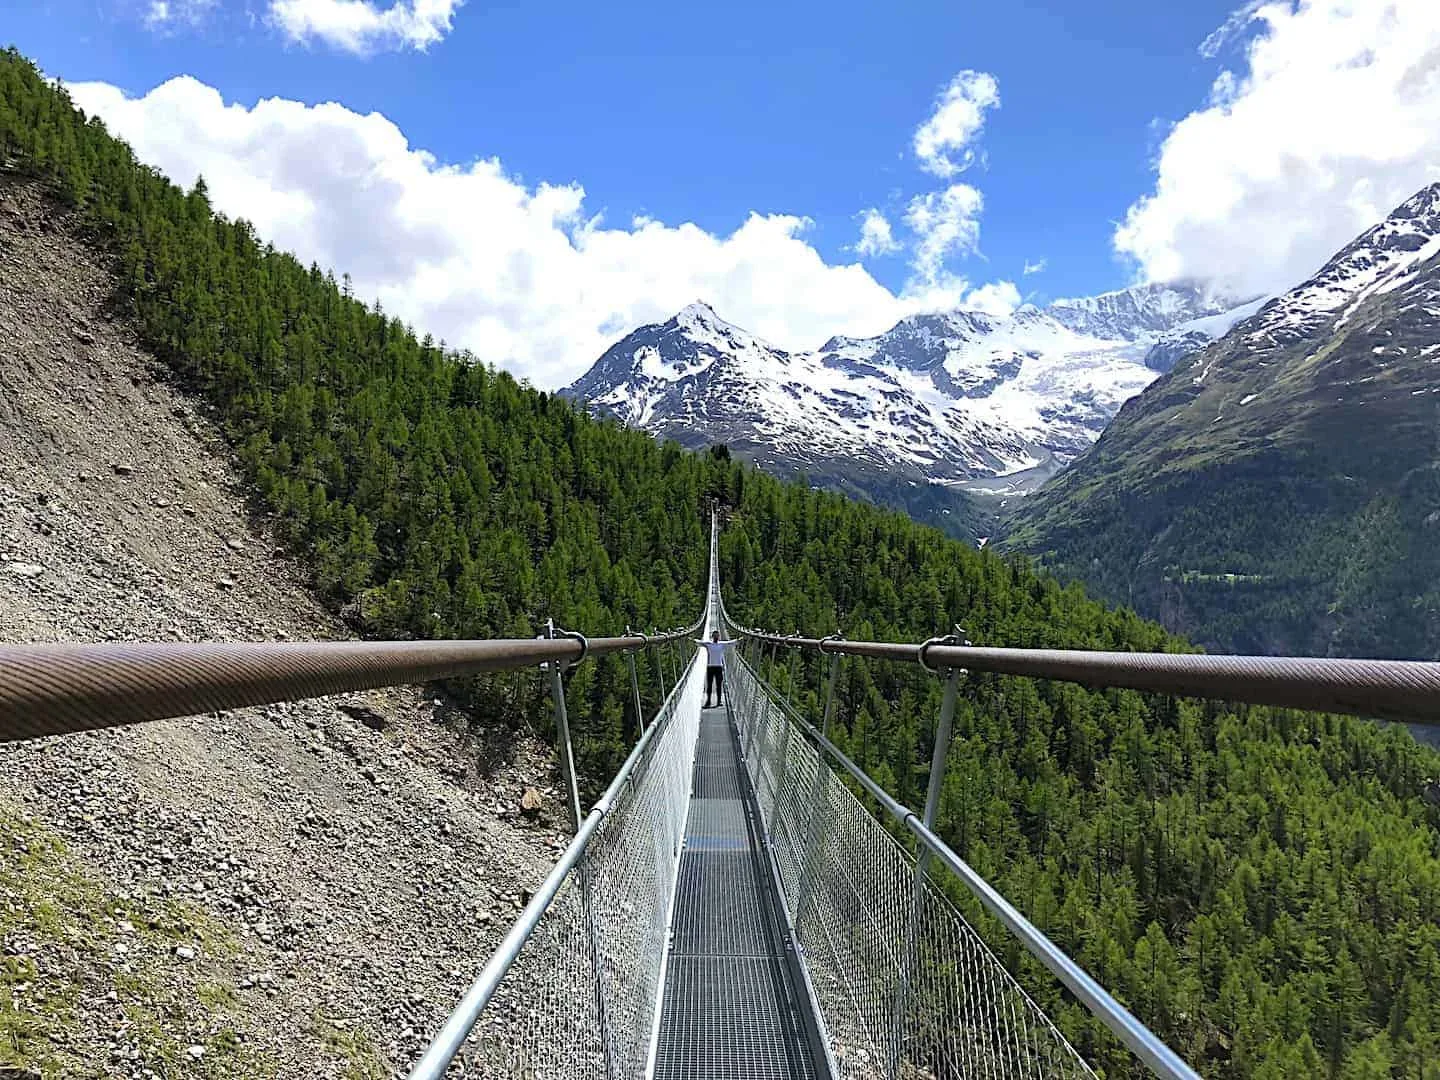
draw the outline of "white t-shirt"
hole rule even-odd
[[[707,666],[724,668],[726,654],[733,641],[712,641],[706,640],[701,642],[707,652]]]

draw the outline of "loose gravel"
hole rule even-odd
[[[403,688],[0,746],[0,1076],[171,1076],[384,1077],[408,1066],[461,994],[564,842],[551,758],[545,747],[491,720],[468,717],[430,690]],[[106,264],[79,239],[71,221],[32,186],[0,173],[0,642],[345,638],[347,631],[307,590],[304,571],[285,557],[262,521],[250,515],[225,445],[196,403],[167,384],[126,323],[106,310],[111,283]],[[520,800],[530,786],[544,796],[538,821],[521,813]]]

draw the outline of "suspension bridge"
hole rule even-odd
[[[410,1073],[411,1077],[756,1078],[763,1080],[1092,1077],[1095,1073],[949,898],[958,885],[1155,1076],[1193,1078],[1194,1071],[944,843],[934,830],[961,673],[971,670],[1432,723],[1440,722],[1440,663],[975,648],[956,636],[909,644],[775,635],[739,626],[724,609],[713,521],[706,604],[696,624],[664,634],[593,638],[552,628],[543,639],[487,641],[0,646],[0,740],[34,738],[287,700],[539,665],[548,674],[575,836]],[[925,803],[918,812],[899,803],[833,744],[828,732],[839,665],[843,657],[922,665],[944,683]],[[691,655],[623,765],[593,808],[583,812],[570,746],[563,671],[593,655],[627,655],[637,715],[643,715],[633,658],[642,648]],[[831,656],[822,715],[807,719],[765,681],[759,659],[763,650],[808,650]],[[691,639],[717,633],[740,642],[727,663],[724,705],[703,708],[704,661]]]

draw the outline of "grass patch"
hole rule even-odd
[[[240,1003],[238,996],[233,988],[227,984],[216,982],[204,982],[197,987],[196,997],[209,1011],[231,1013],[239,1009]]]
[[[173,977],[173,948],[180,943],[199,947],[205,968],[239,955],[239,943],[223,924],[193,905],[173,899],[130,900],[119,896],[53,834],[10,806],[0,803],[0,968],[0,1065],[81,1080],[111,1075],[102,1040],[108,1023],[84,1022],[102,1000],[106,1011],[123,1013],[141,1064],[167,1077],[184,1074],[207,1077],[272,1076],[276,1068],[263,1052],[247,1043],[235,1028],[242,1004],[232,988],[212,978],[190,983],[203,969]],[[198,1061],[187,1052],[191,1044],[205,1047]]]
[[[59,841],[0,806],[0,956],[0,1065],[35,1069],[47,1076],[59,1073],[80,1077],[103,1076],[93,1065],[78,1059],[68,1045],[79,1024],[78,987],[42,976],[36,955],[47,946],[87,944],[87,932],[70,908],[76,897],[74,876],[63,872],[64,848]]]
[[[326,1053],[343,1064],[344,1070],[341,1074],[345,1080],[384,1080],[390,1073],[383,1057],[368,1033],[347,1022],[333,1020],[318,1012],[314,1015],[314,1031]]]

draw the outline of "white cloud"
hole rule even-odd
[[[1044,256],[1032,262],[1028,260],[1023,263],[1022,276],[1027,276],[1044,272],[1047,267],[1047,260]]]
[[[494,159],[450,166],[409,145],[401,130],[380,114],[360,115],[337,104],[308,105],[281,99],[264,99],[252,107],[225,103],[216,89],[182,76],[134,99],[107,83],[71,84],[73,98],[133,145],[141,158],[184,186],[203,173],[217,210],[251,220],[264,240],[353,277],[357,296],[380,299],[386,312],[549,388],[576,379],[612,342],[640,323],[662,320],[699,296],[711,302],[721,315],[789,349],[813,348],[833,334],[879,334],[906,313],[954,307],[968,283],[943,275],[897,297],[859,265],[830,265],[805,238],[808,221],[791,215],[751,213],[727,236],[644,218],[613,228],[585,206],[580,184],[522,185]],[[938,256],[973,243],[979,194],[958,184],[933,205],[925,200],[917,213]]]
[[[999,316],[1007,316],[1021,304],[1022,297],[1014,282],[998,281],[985,284],[967,293],[962,302],[963,307]]]
[[[976,155],[970,145],[979,135],[983,127],[985,111],[1000,105],[998,84],[994,76],[984,72],[963,69],[937,98],[933,114],[914,132],[913,147],[922,169],[943,178],[949,178],[970,165]]]
[[[303,43],[318,39],[329,45],[357,54],[365,54],[381,49],[411,48],[422,51],[439,42],[450,32],[454,15],[464,0],[398,0],[387,7],[380,7],[368,0],[269,0],[269,20],[292,40]]]
[[[1245,4],[1233,11],[1222,25],[1206,37],[1198,48],[1199,55],[1207,59],[1214,59],[1230,41],[1235,39],[1255,17],[1257,13],[1267,0],[1250,0]]]
[[[892,254],[902,246],[894,238],[891,223],[877,208],[868,208],[860,213],[860,240],[855,249],[858,254],[865,257]]]
[[[932,287],[946,282],[953,290],[956,279],[945,270],[944,265],[947,259],[956,254],[974,252],[978,244],[980,214],[983,208],[983,199],[978,189],[963,183],[955,183],[942,190],[916,196],[909,202],[903,220],[916,235],[912,264],[917,280],[915,286]]]
[[[216,7],[218,0],[151,0],[143,20],[147,29],[163,33],[181,26],[194,28],[199,26],[210,12]]]
[[[1239,13],[1261,25],[1247,46],[1243,73],[1220,72],[1207,107],[1190,114],[1172,128],[1158,153],[1156,189],[1131,207],[1114,235],[1117,251],[1136,260],[1147,280],[1206,279],[1240,293],[1277,291],[1304,279],[1339,248],[1417,190],[1440,177],[1440,4],[1433,0],[1280,0]]]

